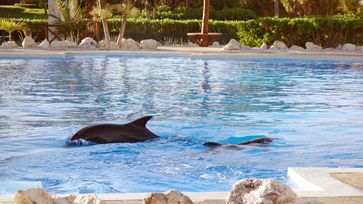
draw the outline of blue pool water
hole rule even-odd
[[[273,178],[285,182],[288,167],[298,166],[349,167],[363,167],[363,62],[278,59],[233,60],[147,57],[94,56],[89,57],[41,58],[0,58],[0,194],[11,193],[19,188],[42,186],[52,193],[99,193],[164,191],[172,189],[187,191],[227,191],[236,180],[248,177]],[[84,126],[99,123],[124,123],[145,115],[155,116],[148,124],[149,129],[161,137],[157,140],[142,143],[91,145],[72,147],[63,147],[67,139]],[[269,145],[261,146],[249,146],[242,149],[219,149],[211,150],[200,145],[207,141],[234,141],[237,137],[261,135],[279,139]]]

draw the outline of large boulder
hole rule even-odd
[[[47,49],[51,46],[50,45],[47,39],[45,39],[38,45],[38,47],[43,49]]]
[[[35,188],[31,189],[18,191],[15,193],[14,202],[14,204],[54,204],[54,200],[51,195],[48,194],[44,189],[38,188]]]
[[[50,47],[52,48],[59,49],[63,49],[68,48],[68,46],[66,42],[65,41],[61,41],[55,40],[51,42]]]
[[[148,39],[140,41],[140,47],[143,49],[157,49],[159,44],[156,40],[152,39]]]
[[[289,186],[273,180],[244,179],[234,184],[227,199],[227,204],[242,204],[246,203],[257,204],[283,204],[294,203],[296,200],[296,195]]]
[[[7,48],[14,48],[18,47],[18,46],[15,41],[6,41],[2,43],[2,47]]]
[[[97,48],[97,42],[93,39],[89,37],[87,37],[83,39],[78,46],[80,48],[94,49]]]
[[[80,195],[76,197],[72,203],[73,204],[100,204],[101,202],[99,198],[95,195]]]
[[[127,39],[122,39],[121,44],[121,48],[132,49],[140,49],[140,47],[139,43],[131,38]]]
[[[322,47],[313,43],[314,42],[306,42],[305,46],[306,48],[306,50],[313,51],[318,51],[322,49]]]
[[[223,47],[222,50],[223,51],[239,51],[241,49],[241,45],[237,40],[233,39],[231,39],[228,44]]]
[[[305,51],[305,48],[295,45],[293,45],[290,47],[290,51],[294,51],[303,52]]]
[[[144,204],[193,204],[192,200],[190,198],[178,191],[173,190],[166,193],[167,194],[161,193],[152,193],[148,195],[144,198]]]
[[[119,48],[119,47],[115,41],[111,41],[110,43],[110,47],[111,49],[115,49]]]
[[[342,49],[345,51],[356,51],[357,47],[356,45],[349,43],[347,43],[343,45]]]
[[[34,39],[32,37],[28,36],[26,36],[22,42],[22,47],[27,48],[32,48],[37,47],[37,44],[36,44]]]
[[[152,193],[148,195],[143,199],[143,203],[146,204],[168,204],[168,199],[166,195],[162,193]]]
[[[276,40],[270,48],[271,49],[284,50],[288,49],[288,48],[284,42]]]

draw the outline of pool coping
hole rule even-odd
[[[325,60],[330,60],[335,61],[339,60],[356,61],[363,61],[363,52],[351,52],[339,50],[340,51],[328,51],[324,50],[320,51],[303,51],[303,52],[284,50],[273,50],[273,51],[257,49],[243,49],[239,51],[222,51],[217,47],[211,47],[203,48],[199,47],[177,46],[168,47],[164,46],[159,48],[156,50],[144,50],[140,49],[128,50],[119,49],[115,50],[89,49],[70,48],[65,50],[32,48],[27,49],[23,48],[5,49],[0,49],[0,57],[56,57],[79,56],[111,55],[150,57],[185,57],[192,58],[234,59],[263,59],[267,58],[269,59],[273,58],[278,59],[302,59]]]
[[[304,203],[335,204],[345,203],[350,204],[363,203],[363,191],[360,190],[342,182],[329,175],[333,173],[363,173],[363,168],[329,168],[295,167],[293,168],[288,168],[288,177],[298,186],[298,190],[294,190],[298,197],[296,204]],[[109,194],[95,194],[101,200],[101,204],[143,204],[143,198],[149,193],[111,193]],[[192,199],[195,204],[224,204],[229,192],[183,192]],[[0,203],[7,204],[13,204],[13,195],[0,195]]]

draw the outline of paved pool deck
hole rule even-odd
[[[298,197],[296,204],[363,204],[363,180],[361,179],[363,174],[363,168],[308,168],[288,168],[288,176],[291,182],[294,183],[294,190]],[[97,194],[97,197],[101,200],[101,204],[143,204],[143,198],[149,193],[112,193],[110,194]],[[227,196],[229,192],[183,192],[192,199],[195,204],[224,204]],[[4,195],[0,197],[0,203],[7,204],[13,204],[13,199],[14,195]],[[336,174],[340,175],[339,179],[336,178]]]
[[[221,47],[209,47],[205,48],[201,47],[179,46],[163,46],[155,50],[144,50],[140,49],[134,50],[114,49],[114,50],[91,49],[86,49],[70,48],[65,50],[49,49],[28,49],[20,48],[8,49],[0,48],[0,57],[54,57],[77,56],[111,55],[142,56],[148,57],[153,56],[177,57],[202,58],[222,59],[226,58],[235,59],[260,59],[267,58],[300,59],[332,60],[341,60],[356,61],[363,62],[363,51],[350,52],[341,50],[332,50],[310,51],[299,52],[287,50],[274,50],[248,49],[242,49],[239,51],[221,51]]]

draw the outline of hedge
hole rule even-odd
[[[343,18],[297,18],[293,19],[287,18],[261,18],[247,21],[217,21],[211,20],[209,26],[210,32],[218,32],[223,33],[223,37],[219,41],[226,43],[232,38],[238,38],[243,45],[252,46],[259,46],[264,42],[268,44],[272,44],[274,40],[281,40],[289,46],[294,45],[304,46],[306,41],[310,41],[325,47],[335,47],[340,44],[349,42],[360,45],[363,45],[363,19]],[[127,24],[125,36],[140,40],[148,38],[153,38],[157,40],[161,40],[167,38],[177,38],[187,40],[187,32],[200,32],[201,20],[171,20],[165,19],[161,20],[141,19],[129,19]],[[39,36],[43,36],[44,28],[48,20],[39,20],[19,19],[27,24],[33,33],[37,33]],[[121,23],[120,19],[109,19],[109,27],[112,34],[117,36]]]
[[[280,40],[284,42],[289,46],[294,45],[304,46],[306,41],[310,41],[325,47],[336,47],[340,44],[347,43],[352,43],[360,45],[363,44],[363,19],[345,18],[293,18],[295,19],[287,18],[262,18],[243,22],[238,25],[238,30],[237,34],[240,40],[241,44],[248,46],[259,46],[263,43],[271,44],[276,40]]]

